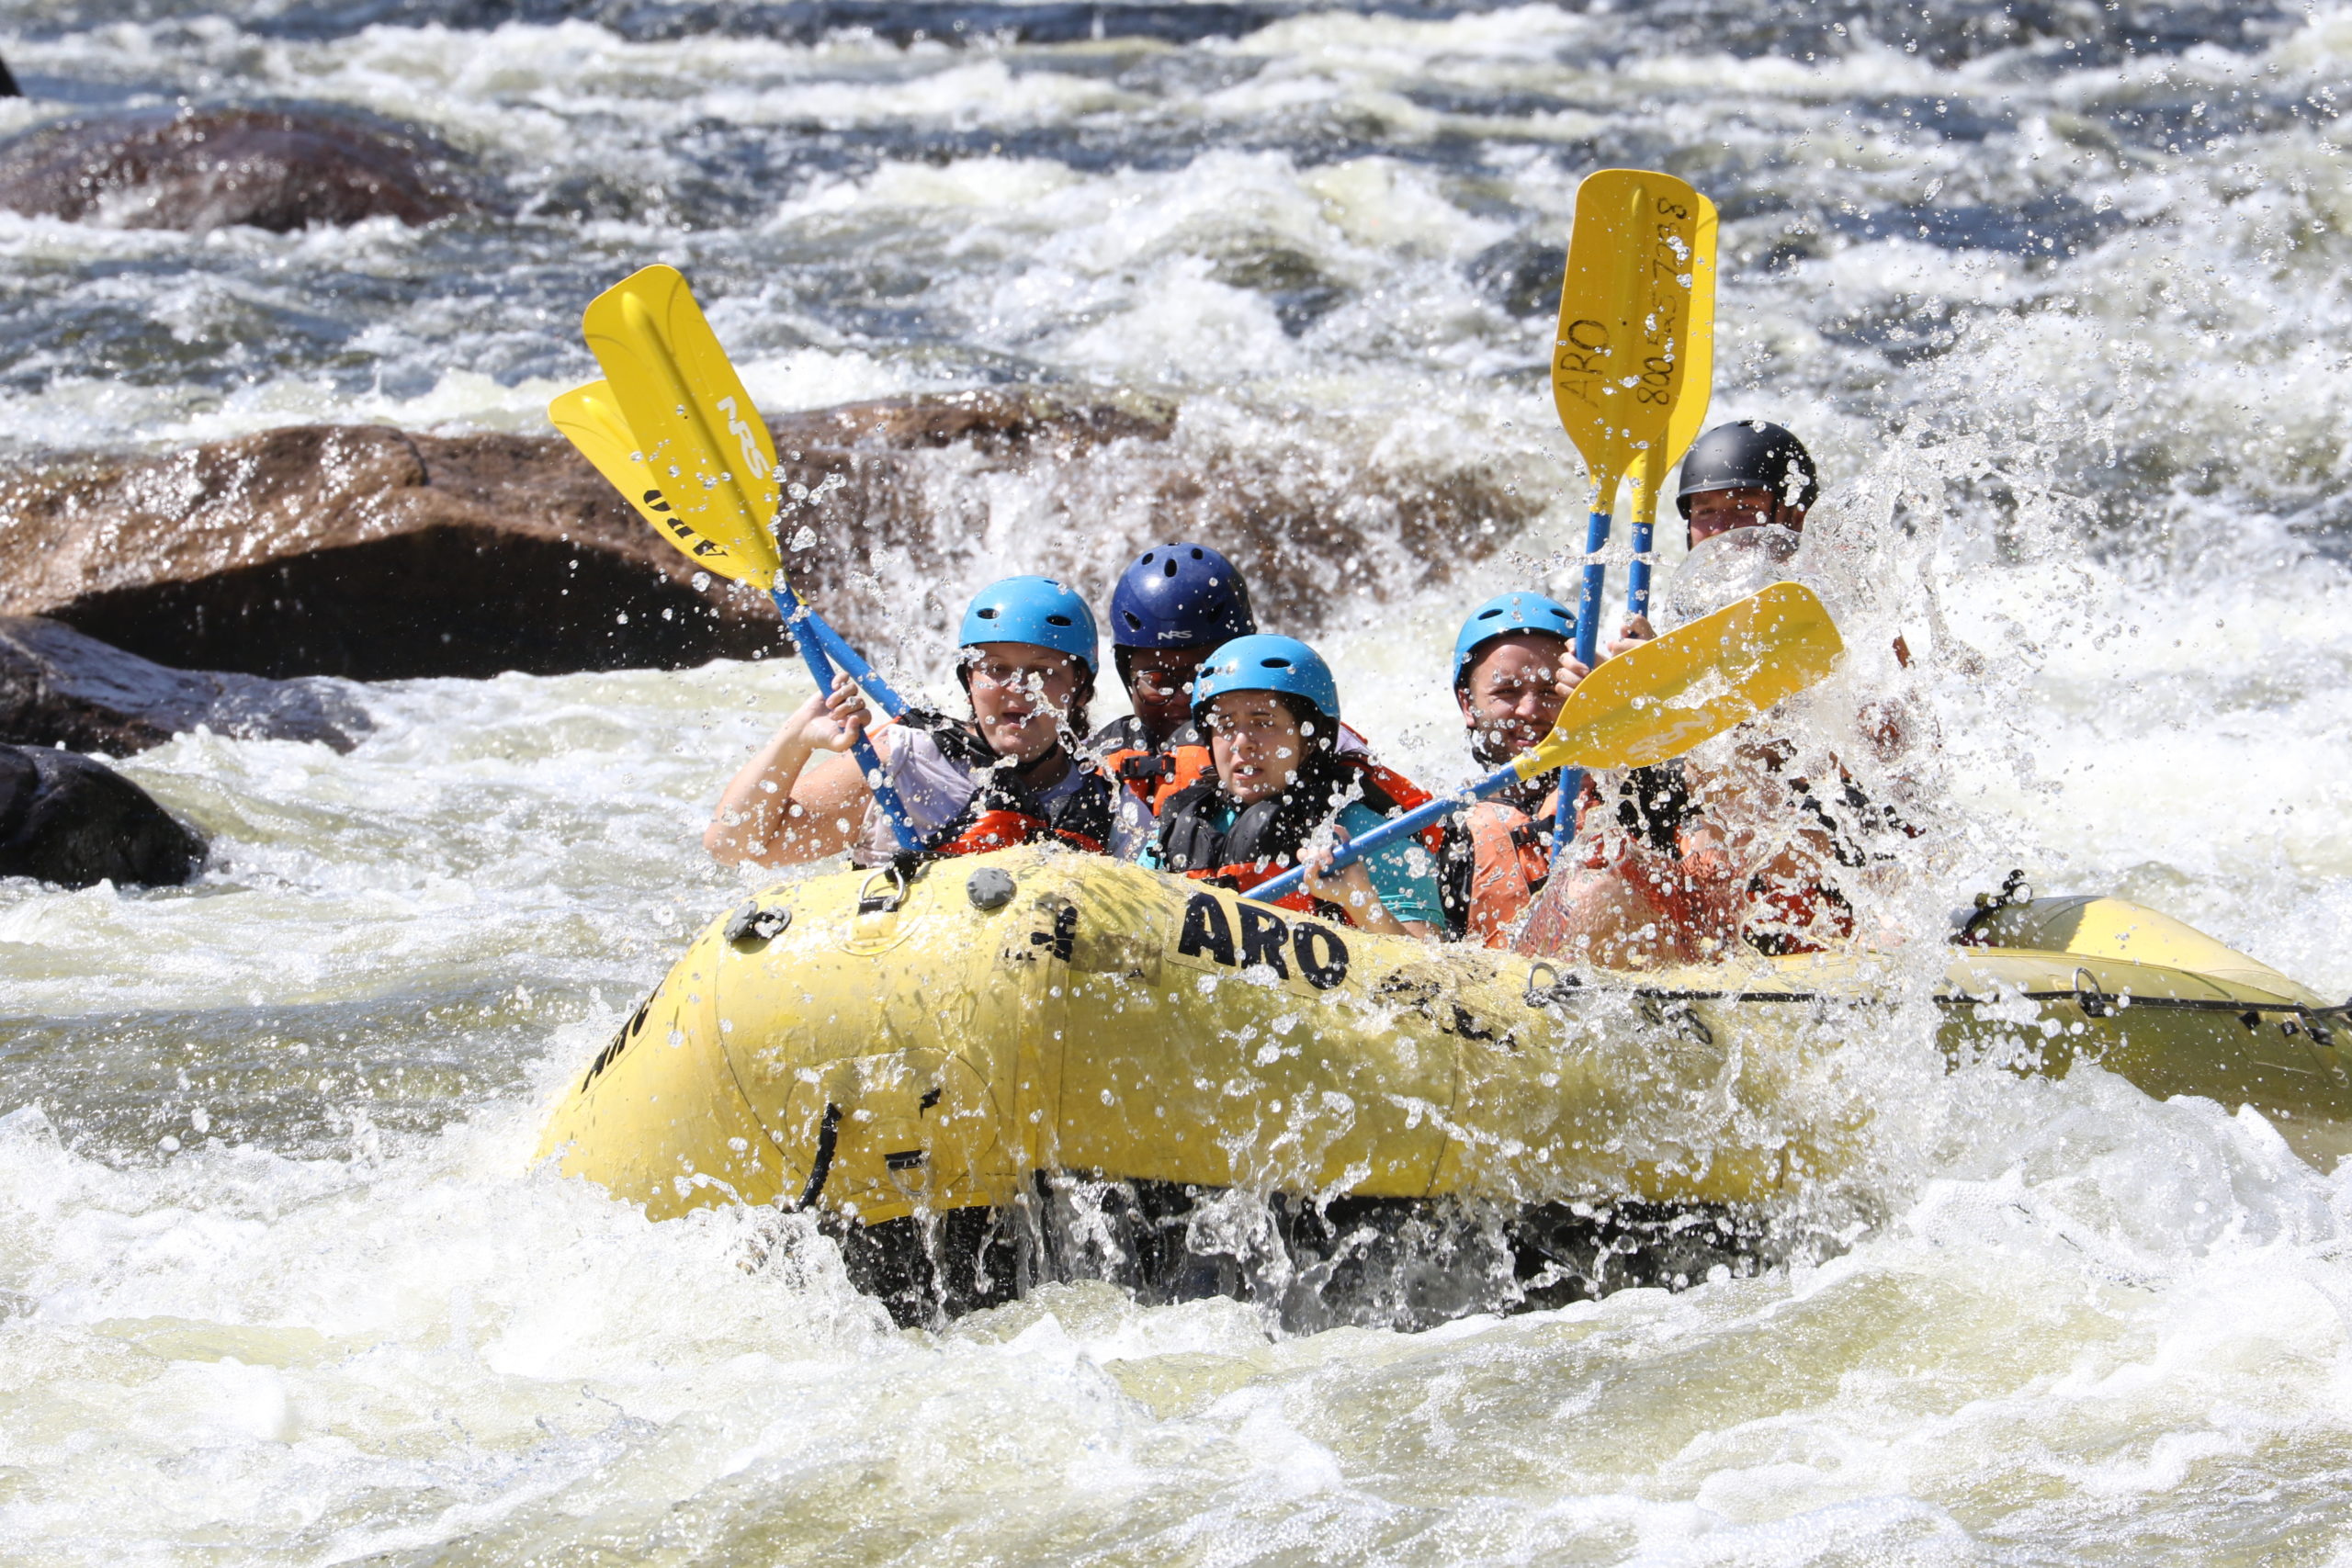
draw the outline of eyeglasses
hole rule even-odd
[[[1023,667],[991,660],[973,663],[968,667],[970,679],[975,686],[1042,692],[1048,681],[1069,681],[1072,672],[1066,665],[1045,670]]]

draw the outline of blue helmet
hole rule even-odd
[[[1111,614],[1114,645],[1129,648],[1210,648],[1256,632],[1245,584],[1229,561],[1218,551],[1200,545],[1174,544],[1146,550],[1122,575],[1114,591]]]
[[[1216,649],[1202,666],[1193,686],[1193,711],[1199,716],[1216,696],[1233,692],[1265,691],[1301,697],[1335,723],[1341,717],[1336,682],[1325,660],[1305,643],[1283,636],[1255,634],[1230,640]]]
[[[1019,576],[1001,580],[984,588],[971,600],[963,618],[958,643],[967,648],[985,642],[1018,642],[1045,647],[1074,657],[1091,672],[1097,669],[1098,637],[1096,625],[1083,599],[1074,591],[1054,580],[1038,576]]]
[[[1453,660],[1453,682],[1458,688],[1477,649],[1489,640],[1516,632],[1532,632],[1552,635],[1572,642],[1575,635],[1575,614],[1560,602],[1530,591],[1515,591],[1495,596],[1477,606],[1464,621],[1456,637]]]

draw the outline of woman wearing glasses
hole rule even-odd
[[[1148,810],[1076,750],[1094,688],[1099,641],[1092,615],[1079,594],[1053,580],[1033,576],[1006,579],[980,591],[963,616],[958,674],[971,705],[968,719],[917,709],[872,735],[886,772],[933,854],[974,853],[1046,839],[1090,852],[1131,857],[1151,830]],[[833,692],[810,697],[729,784],[704,839],[721,863],[781,867],[814,862],[848,848],[856,864],[886,864],[901,852],[849,749],[872,720],[863,697],[843,679]]]

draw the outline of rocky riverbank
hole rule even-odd
[[[0,470],[0,615],[46,616],[164,666],[271,676],[334,675],[364,680],[675,666],[773,651],[778,619],[764,596],[703,575],[654,535],[569,446],[554,436],[415,434],[380,426],[290,427],[158,456],[67,455]],[[1172,536],[1214,539],[1249,573],[1262,615],[1307,628],[1332,589],[1386,595],[1433,581],[1500,547],[1537,509],[1498,473],[1476,462],[1342,465],[1307,457],[1260,425],[1244,433],[1150,400],[1005,387],[772,416],[787,499],[781,526],[795,580],[853,637],[890,631],[885,602],[907,615],[906,582],[930,584],[939,617],[977,581],[1006,570],[1053,571],[1097,592],[1136,550]]]

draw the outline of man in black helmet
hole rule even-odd
[[[1646,961],[1690,960],[1713,954],[1735,937],[1766,953],[1805,952],[1851,931],[1851,908],[1836,885],[1835,870],[1864,863],[1849,823],[1873,817],[1907,833],[1914,831],[1866,800],[1842,767],[1827,798],[1804,778],[1781,778],[1785,750],[1766,743],[1751,750],[1747,769],[1732,769],[1716,782],[1737,789],[1766,774],[1796,808],[1796,822],[1770,839],[1775,854],[1737,853],[1693,796],[1705,793],[1684,762],[1668,763],[1657,772],[1675,785],[1660,793],[1662,839],[1672,864],[1654,869],[1643,899],[1625,899],[1616,885],[1639,879],[1611,874],[1554,880],[1560,891],[1541,902],[1522,938],[1528,951],[1560,952],[1569,932],[1578,932],[1596,962],[1609,962],[1609,921],[1596,915],[1623,906],[1634,912],[1616,945],[1646,953]],[[1737,529],[1775,525],[1799,533],[1820,490],[1816,466],[1800,439],[1779,424],[1754,419],[1718,425],[1696,441],[1685,457],[1677,498],[1692,548]],[[1656,635],[1645,616],[1632,616],[1605,651],[1612,657]],[[1864,725],[1884,747],[1897,747],[1905,739],[1883,719]],[[1909,652],[1898,637],[1894,651],[1905,666]]]
[[[1801,534],[1807,512],[1820,491],[1816,465],[1803,443],[1785,427],[1758,419],[1721,424],[1701,435],[1684,457],[1676,503],[1687,524],[1686,544],[1692,549],[1710,539],[1739,528],[1775,525]],[[1618,637],[1603,651],[1611,656],[1656,635],[1646,616],[1628,616]]]
[[[1750,420],[1720,425],[1703,434],[1690,450],[1683,462],[1677,505],[1688,525],[1688,543],[1691,547],[1731,529],[1775,524],[1801,533],[1805,516],[1820,490],[1815,464],[1802,442],[1786,428],[1768,422]]]

